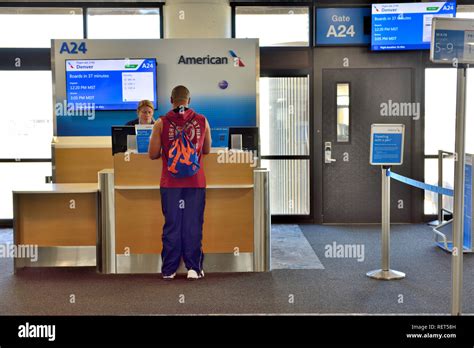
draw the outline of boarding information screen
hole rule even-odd
[[[132,110],[136,108],[139,101],[145,99],[152,101],[156,107],[157,94],[156,91],[156,59],[130,59],[108,60],[66,60],[66,87],[67,101],[71,108],[79,109],[82,108],[93,108],[96,110]]]
[[[430,49],[430,45],[432,28],[432,21],[434,17],[445,17],[450,18],[455,16],[456,10],[456,2],[431,2],[427,3],[386,4],[372,4],[372,26],[371,47],[373,51],[388,50],[407,50]]]

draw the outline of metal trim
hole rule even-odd
[[[97,271],[104,274],[117,273],[115,253],[115,200],[114,177],[114,171],[109,169],[107,170],[103,170],[98,173],[99,191],[100,190],[98,212],[99,219],[97,237]]]
[[[204,257],[203,268],[206,273],[219,272],[253,272],[253,257],[252,253],[241,253],[237,254],[231,253],[212,253],[210,254],[205,254]],[[161,273],[162,260],[160,254],[132,254],[128,255],[120,254],[116,254],[116,266],[118,275],[119,274]],[[176,273],[184,273],[187,271],[182,260]]]
[[[18,268],[31,267],[81,267],[96,266],[96,246],[38,246],[38,259],[35,263],[29,259],[23,258],[14,258],[14,264],[15,272]]]
[[[270,271],[271,267],[271,242],[270,238],[271,234],[270,195],[269,189],[270,171],[267,169],[260,169],[254,170],[254,261],[253,267],[256,272]]]

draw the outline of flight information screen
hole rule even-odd
[[[66,92],[68,105],[74,109],[117,110],[132,110],[136,108],[139,101],[145,99],[152,101],[156,109],[157,103],[156,59],[145,59],[124,59],[108,60],[104,59],[90,60],[66,60]]]
[[[388,50],[408,50],[429,49],[430,45],[433,17],[454,17],[456,12],[456,2],[427,2],[423,3],[385,4],[372,4],[372,24],[371,49],[375,51]]]

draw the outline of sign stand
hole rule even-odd
[[[382,268],[366,273],[368,277],[379,280],[395,280],[405,278],[405,273],[390,269],[390,185],[391,181],[390,174],[390,169],[392,165],[401,165],[403,162],[404,139],[405,127],[403,124],[372,124],[371,129],[370,165],[381,165],[381,170],[382,176],[381,180],[382,186],[382,237],[381,250]]]
[[[465,131],[466,117],[465,113],[466,105],[466,85],[467,67],[465,65],[457,68],[457,84],[456,113],[455,162],[453,224],[453,241],[452,264],[452,306],[451,315],[460,315],[462,310],[462,295],[463,273],[463,256],[464,206],[465,161]]]
[[[368,272],[367,276],[374,279],[383,280],[396,280],[405,278],[405,273],[390,269],[390,181],[391,179],[389,175],[390,166],[382,166],[382,242],[382,268],[380,269]]]
[[[465,170],[465,145],[466,107],[466,81],[468,64],[474,64],[474,21],[470,19],[442,18],[433,18],[430,54],[430,59],[433,63],[450,64],[454,65],[457,69],[456,125],[455,144],[454,202],[453,217],[453,240],[452,263],[452,284],[451,315],[460,315],[462,311],[463,258],[464,206]]]

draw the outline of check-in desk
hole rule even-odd
[[[147,155],[118,153],[114,157],[114,170],[99,173],[99,184],[102,198],[102,212],[103,220],[98,252],[98,262],[104,273],[161,273],[162,228],[164,220],[161,209],[159,185],[162,167],[161,159],[152,161]],[[263,213],[259,198],[255,191],[254,168],[247,163],[219,163],[219,156],[216,152],[203,157],[203,165],[206,175],[207,186],[203,233],[204,269],[208,272],[239,272],[254,271],[262,267],[258,261],[269,257],[269,250],[262,250],[266,242],[259,237],[261,226],[256,223]],[[177,271],[184,271],[184,265]]]
[[[107,140],[92,141],[88,139],[62,138],[53,143],[54,179],[56,184],[45,184],[38,187],[14,190],[14,233],[15,245],[30,245],[38,247],[38,260],[33,262],[26,258],[15,258],[15,269],[24,267],[95,266],[100,273],[161,273],[162,230],[164,222],[160,200],[161,159],[152,161],[147,154],[128,154],[120,153],[113,155]],[[211,153],[203,158],[207,182],[203,237],[204,267],[206,272],[233,272],[266,271],[270,269],[270,224],[268,171],[264,169],[255,169],[248,163],[220,163],[219,153]],[[178,271],[184,271],[183,264]]]
[[[113,167],[113,160],[110,137],[56,137],[52,144],[53,166],[53,179],[55,183],[97,183],[98,178],[97,174],[100,170]]]
[[[13,191],[14,213],[14,245],[24,247],[29,246],[37,248],[37,260],[24,257],[14,258],[14,269],[26,267],[86,266],[96,266],[96,238],[98,231],[99,212],[98,207],[98,186],[96,182],[91,184],[46,184]]]

